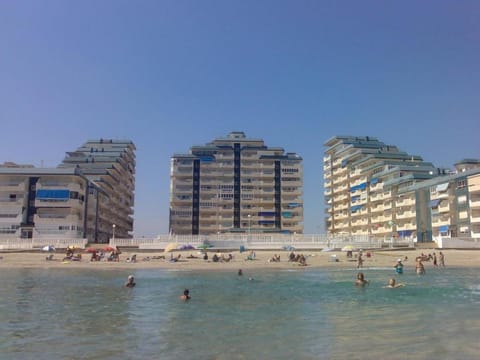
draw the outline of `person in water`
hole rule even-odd
[[[134,280],[135,280],[133,275],[129,275],[128,278],[127,282],[125,283],[125,287],[129,287],[131,288],[135,286],[136,284]]]
[[[404,284],[397,284],[395,279],[393,278],[392,277],[389,281],[388,285],[383,288],[397,288],[405,286]]]
[[[424,275],[425,273],[425,269],[423,264],[421,258],[417,258],[416,265],[416,273],[419,275]]]
[[[186,301],[190,299],[191,297],[189,295],[189,290],[187,289],[185,289],[183,293],[184,294],[180,296],[181,300]]]
[[[397,261],[396,265],[394,267],[396,271],[397,274],[402,274],[403,272],[403,264],[400,258]]]
[[[357,278],[355,284],[356,286],[360,286],[363,287],[369,284],[369,282],[364,278],[364,274],[361,272],[360,271],[357,275]]]
[[[242,276],[243,274],[243,273],[242,269],[239,269],[238,272],[238,276]]]

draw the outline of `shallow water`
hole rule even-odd
[[[395,275],[391,269],[364,269],[365,277],[372,282],[366,289],[359,289],[352,285],[357,271],[346,270],[309,269],[293,271],[253,271],[240,277],[234,272],[179,272],[160,270],[141,270],[134,272],[138,286],[132,289],[122,287],[128,273],[121,271],[104,271],[65,269],[20,269],[5,270],[1,273],[0,332],[0,358],[13,359],[230,359],[478,359],[480,324],[480,280],[476,269],[431,269],[424,277],[413,274]],[[382,288],[392,276],[407,286],[396,289]],[[186,286],[191,290],[192,299],[188,302],[179,301],[179,296]]]

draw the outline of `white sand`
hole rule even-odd
[[[234,258],[229,262],[216,262],[211,261],[214,251],[208,251],[209,261],[203,260],[197,251],[175,251],[173,255],[183,254],[179,262],[170,262],[170,253],[165,254],[161,251],[141,252],[130,251],[121,253],[119,262],[110,262],[106,261],[96,262],[90,262],[90,254],[82,252],[82,261],[62,261],[64,253],[54,253],[54,261],[48,261],[44,260],[49,253],[39,252],[6,252],[0,253],[0,268],[56,268],[61,267],[97,269],[147,269],[152,268],[189,270],[217,270],[256,269],[302,269],[326,267],[345,268],[357,268],[356,259],[348,259],[345,252],[297,251],[307,257],[307,266],[303,267],[296,263],[287,261],[289,251],[256,251],[256,260],[246,260],[248,252],[241,253],[237,251],[231,252]],[[393,267],[397,259],[408,257],[407,261],[403,261],[405,271],[415,268],[415,258],[422,253],[427,254],[435,252],[438,260],[439,249],[424,249],[406,250],[376,251],[371,252],[371,257],[366,257],[366,251],[363,256],[364,260],[363,267]],[[440,250],[445,254],[445,267],[480,267],[480,251],[474,250]],[[281,256],[281,262],[268,262],[275,253]],[[133,253],[137,254],[137,263],[125,262]],[[433,267],[432,261],[424,262],[426,270]],[[186,259],[191,254],[200,257],[197,259]],[[151,259],[153,257],[165,255],[166,259]],[[332,255],[336,255],[338,262],[332,262]],[[143,259],[149,257],[149,262]]]

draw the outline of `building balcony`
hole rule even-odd
[[[396,218],[399,219],[415,218],[416,217],[416,213],[411,211],[406,211],[408,212],[398,213],[396,214]]]
[[[64,208],[67,207],[72,208],[83,209],[84,203],[84,201],[79,199],[69,199],[65,201],[38,200],[38,197],[35,201],[35,206],[38,207],[60,208]]]
[[[0,192],[5,192],[12,193],[17,192],[21,193],[25,192],[25,191],[27,187],[26,182],[19,182],[21,183],[13,182],[9,182],[8,181],[0,183]]]
[[[383,212],[384,211],[384,207],[383,205],[379,205],[375,207],[371,207],[370,210],[371,213]]]
[[[23,196],[22,198],[0,198],[0,207],[3,207],[8,206],[6,207],[18,206],[23,205],[24,201],[24,200]]]
[[[432,227],[437,227],[446,225],[450,225],[450,219],[446,218],[442,218],[440,219],[439,219],[432,221]]]
[[[471,199],[469,202],[470,208],[480,208],[480,198],[474,198],[476,199]]]
[[[410,198],[398,198],[396,202],[396,206],[414,206],[416,201]]]
[[[448,212],[450,211],[450,207],[448,202],[444,201],[446,202],[442,202],[439,204],[438,211],[439,213],[443,213]]]

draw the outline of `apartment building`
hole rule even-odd
[[[408,154],[391,145],[387,145],[375,138],[369,137],[337,136],[328,140],[325,144],[324,170],[326,213],[326,227],[329,233],[341,233],[394,239],[399,238],[406,238],[420,241],[431,241],[442,237],[480,237],[480,161],[475,159],[465,159],[455,165],[455,171],[435,168],[431,163],[425,162],[418,156]]]
[[[460,170],[456,163],[457,173],[445,176],[435,178],[405,189],[405,193],[414,194],[418,202],[416,207],[417,211],[417,238],[419,241],[426,240],[435,240],[441,237],[467,237],[480,238],[480,167],[466,169]]]
[[[69,238],[82,238],[86,236],[85,225],[87,206],[87,193],[89,186],[89,181],[76,168],[64,169],[54,169],[37,168],[10,163],[6,166],[0,166],[0,237],[9,238],[22,238],[43,237],[54,238],[58,237]]]
[[[86,238],[92,242],[107,242],[114,232],[120,237],[128,237],[133,228],[134,185],[135,163],[134,144],[129,141],[99,139],[89,141],[75,151],[68,152],[63,162],[56,168],[36,168],[30,165],[19,165],[12,163],[6,163],[0,166],[0,237],[19,238]]]
[[[97,140],[89,140],[76,150],[68,153],[58,168],[76,168],[95,186],[90,188],[89,193],[88,211],[86,225],[88,234],[97,242],[108,242],[109,238],[115,235],[120,238],[129,238],[133,229],[133,216],[135,181],[135,168],[136,164],[135,153],[136,148],[132,141],[125,140],[99,139]]]
[[[248,138],[243,132],[231,132],[226,137],[214,139],[211,143],[199,146],[191,146],[189,154],[174,154],[171,158],[170,209],[170,232],[174,234],[215,234],[229,232],[270,232],[303,233],[303,177],[302,158],[296,153],[286,153],[282,147],[267,147],[261,139]]]
[[[410,237],[416,227],[415,222],[415,198],[401,194],[401,189],[437,176],[439,171],[430,163],[426,162],[419,156],[400,151],[396,146],[386,144],[373,137],[335,136],[325,143],[326,149],[324,159],[324,191],[326,207],[326,228],[328,233],[337,234],[368,235],[385,238],[398,235]]]

